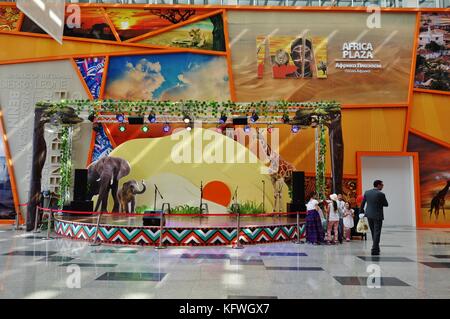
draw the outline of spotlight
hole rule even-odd
[[[249,133],[251,129],[249,125],[247,125],[244,127],[244,131],[245,133]]]
[[[154,112],[151,112],[149,116],[148,117],[148,121],[151,123],[155,123],[156,121],[156,116]]]
[[[289,120],[289,115],[287,114],[283,114],[282,119],[283,123],[289,123],[290,119]]]
[[[189,131],[193,130],[192,129],[192,127],[190,126],[186,126],[186,130]]]
[[[126,130],[126,129],[125,125],[120,125],[119,128],[120,133],[121,132],[125,132]]]
[[[251,120],[253,123],[257,121],[258,121],[259,117],[257,113],[255,111],[252,113]]]
[[[300,129],[299,126],[295,125],[294,124],[291,128],[291,131],[294,133],[298,133]]]
[[[183,118],[184,123],[189,124],[191,122],[191,118],[187,115],[186,114]]]
[[[123,123],[125,119],[125,116],[122,114],[117,114],[116,117],[117,121],[121,123]]]
[[[221,124],[224,124],[227,120],[227,116],[224,114],[222,114],[219,120],[220,125]]]
[[[163,127],[163,131],[167,133],[168,132],[169,132],[171,127],[170,126],[167,122]]]
[[[141,131],[145,133],[147,133],[149,131],[149,127],[146,125],[145,125],[141,127]]]
[[[90,113],[88,117],[88,119],[90,122],[94,122],[95,120],[95,114],[94,113]]]

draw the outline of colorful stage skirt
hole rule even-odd
[[[306,241],[309,243],[322,243],[324,240],[324,229],[322,223],[322,221],[319,214],[316,210],[310,210],[307,212],[306,221]]]

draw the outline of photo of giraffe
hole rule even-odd
[[[440,224],[438,225],[450,224],[450,193],[449,189],[450,185],[450,149],[433,142],[429,141],[424,138],[414,134],[410,133],[408,140],[408,152],[419,152],[420,179],[421,195],[421,216],[423,224]]]

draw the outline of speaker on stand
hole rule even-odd
[[[305,198],[305,175],[303,171],[293,171],[292,174],[292,203],[288,203],[288,212],[302,212],[306,211]]]
[[[87,196],[88,192],[88,169],[76,169],[74,175],[74,193],[73,200],[70,205],[64,206],[64,210],[68,210],[84,212],[92,212],[94,208],[93,201],[88,200]]]

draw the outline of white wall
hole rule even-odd
[[[393,226],[401,225],[402,226],[415,226],[416,216],[415,208],[414,179],[413,158],[410,156],[389,156],[385,157],[375,156],[364,156],[361,158],[362,178],[362,187],[363,191],[373,188],[373,181],[377,179],[382,180],[384,184],[383,190],[390,206],[384,209],[384,225]]]
[[[71,63],[67,61],[42,62],[6,65],[0,65],[0,107],[3,112],[7,137],[12,158],[20,203],[26,203],[28,199],[31,169],[33,125],[34,121],[34,109],[36,102],[44,100],[61,100],[61,92],[65,92],[67,99],[86,99],[87,95]],[[83,129],[80,136],[74,136],[74,164],[75,168],[85,167],[87,156],[87,152],[90,142],[90,133],[89,129]],[[43,172],[43,181],[49,172],[46,165]],[[90,125],[88,122],[82,125]]]

